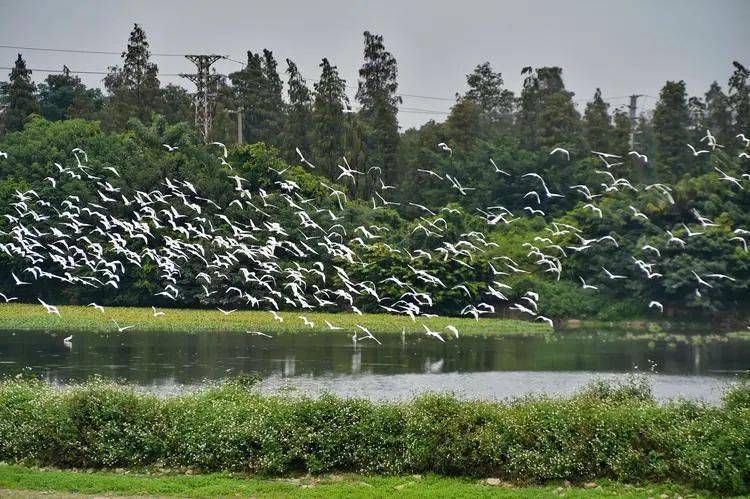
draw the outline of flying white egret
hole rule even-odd
[[[547,323],[550,327],[554,328],[554,322],[550,318],[540,315],[538,315],[535,320],[540,320]]]
[[[277,312],[273,310],[269,310],[269,311],[272,315],[274,320],[280,322],[284,322],[284,320]]]
[[[599,288],[597,286],[589,285],[586,283],[584,279],[580,276],[579,277],[580,282],[581,280],[582,285],[582,289],[589,289],[598,290]]]
[[[630,151],[629,150],[628,155],[632,156],[636,156],[639,160],[645,162],[643,163],[648,163],[648,156],[644,154],[641,154],[636,151]]]
[[[7,303],[8,303],[15,300],[19,300],[18,299],[17,297],[10,297],[2,293],[0,293],[0,298],[2,298],[6,304]]]
[[[565,155],[568,161],[570,161],[570,156],[569,151],[565,149],[560,147],[556,147],[548,154],[552,155],[556,154],[554,153],[560,152]]]
[[[17,286],[25,285],[29,285],[31,283],[22,281],[16,276],[16,274],[12,272],[11,274]]]
[[[425,330],[427,335],[435,338],[444,343],[445,343],[445,339],[443,338],[439,332],[431,330],[425,324],[421,324]]]
[[[87,305],[87,307],[92,307],[101,312],[101,313],[105,313],[105,311],[104,307],[93,302]]]
[[[656,301],[651,301],[648,306],[648,308],[657,308],[662,314],[664,308],[662,304],[660,302]]]
[[[366,336],[359,338],[357,338],[358,341],[364,339],[371,339],[373,340],[380,345],[382,345],[382,344],[368,329],[363,326],[356,324],[356,327],[365,332]]]
[[[690,149],[691,150],[694,157],[698,157],[701,154],[707,154],[711,151],[705,150],[696,150],[691,144],[687,144],[687,145]]]
[[[497,166],[492,158],[489,159],[489,160],[492,165],[494,166],[495,170],[496,173],[500,173],[505,175],[507,176],[511,176],[511,174],[501,169]]]
[[[121,327],[115,319],[111,319],[112,322],[114,323],[118,330],[118,332],[122,332],[126,331],[135,327],[134,325],[122,326]]]
[[[627,279],[627,277],[622,275],[612,274],[609,270],[602,266],[603,267],[601,267],[609,279],[615,280],[620,279]]]
[[[40,303],[45,309],[48,314],[54,314],[58,316],[59,317],[61,317],[59,310],[56,306],[50,305],[46,303],[42,300],[42,299],[38,298],[37,299]]]
[[[211,145],[217,145],[222,148],[223,157],[226,158],[228,157],[228,152],[227,147],[223,143],[216,141],[212,142],[211,141]]]
[[[442,149],[442,150],[448,152],[452,157],[452,150],[446,143],[442,142],[437,144],[437,146]]]
[[[305,159],[298,146],[297,148],[296,146],[295,150],[299,156],[302,163],[303,163],[314,169],[315,169],[315,166]]]
[[[694,276],[698,282],[700,284],[705,286],[709,288],[713,288],[713,286],[709,283],[702,279],[695,271],[691,271]]]

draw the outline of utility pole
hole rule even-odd
[[[198,71],[194,74],[181,74],[180,76],[187,78],[193,82],[197,88],[194,104],[195,108],[195,120],[196,126],[202,134],[204,142],[208,141],[209,134],[211,126],[214,108],[214,101],[215,93],[211,93],[215,84],[221,79],[221,75],[211,74],[210,70],[211,65],[224,57],[219,55],[186,55],[185,57],[196,65]]]
[[[243,114],[245,108],[241,107],[236,110],[227,110],[228,114],[236,114],[237,118],[237,144],[241,146],[244,142],[243,131]]]
[[[631,150],[634,150],[635,146],[635,132],[637,124],[637,99],[643,95],[638,94],[636,95],[630,95],[630,103],[628,107],[631,126],[630,130],[630,134],[629,145]]]

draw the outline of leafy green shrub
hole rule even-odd
[[[12,380],[0,382],[0,460],[33,462],[45,465],[84,467],[135,467],[152,466],[191,467],[207,471],[230,470],[272,474],[342,471],[395,474],[428,473],[481,477],[494,476],[509,480],[540,483],[551,480],[585,481],[600,477],[623,481],[672,480],[721,493],[737,494],[750,492],[750,398],[747,384],[729,390],[721,407],[683,401],[658,404],[641,377],[619,383],[597,382],[570,398],[530,397],[504,403],[461,401],[447,395],[425,395],[405,403],[381,403],[325,396],[317,399],[261,395],[249,389],[246,382],[230,382],[210,390],[162,399],[139,393],[130,388],[97,381],[61,391],[38,381]]]

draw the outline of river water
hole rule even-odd
[[[463,398],[502,399],[531,394],[564,394],[574,392],[595,378],[618,379],[636,371],[648,375],[656,396],[661,399],[684,397],[715,403],[740,372],[750,370],[750,342],[717,337],[677,336],[659,340],[626,339],[622,333],[583,332],[530,336],[469,335],[443,343],[423,335],[379,334],[381,345],[360,340],[355,346],[347,333],[283,334],[268,338],[239,333],[147,333],[75,334],[70,345],[66,345],[60,333],[0,331],[0,376],[11,376],[23,372],[32,373],[58,385],[83,381],[95,375],[129,382],[163,395],[196,389],[241,373],[259,373],[264,379],[260,389],[270,392],[317,395],[325,392],[346,396],[360,396],[378,400],[405,399],[424,392],[449,392]]]

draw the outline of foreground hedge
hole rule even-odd
[[[340,471],[393,474],[433,472],[446,475],[489,476],[524,482],[543,482],[554,479],[583,480],[611,478],[621,481],[674,481],[723,493],[747,493],[750,488],[750,388],[744,385],[728,392],[721,407],[686,402],[659,404],[641,387],[597,385],[571,398],[534,398],[507,403],[463,402],[448,396],[428,395],[403,404],[375,404],[367,401],[325,397],[318,399],[278,397],[257,394],[238,381],[197,394],[160,399],[120,386],[96,382],[61,391],[37,381],[8,381],[0,383],[0,460],[28,462],[63,467],[99,468],[156,466],[197,468],[205,471],[230,470],[277,474],[301,471],[319,472]]]

